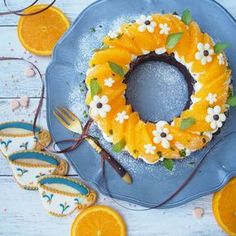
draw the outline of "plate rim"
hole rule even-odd
[[[48,75],[50,71],[56,63],[57,59],[58,49],[67,36],[72,32],[76,24],[87,12],[91,8],[99,4],[107,3],[110,0],[97,0],[89,5],[83,10],[81,12],[76,18],[69,28],[59,40],[53,50],[50,63],[47,67],[45,74],[46,81],[46,85],[48,85]],[[220,182],[220,183],[213,187],[207,190],[194,194],[176,202],[172,203],[167,203],[160,207],[155,209],[162,209],[171,208],[179,206],[196,199],[213,193],[221,189],[232,177],[236,176],[236,170],[228,172]],[[73,162],[73,158],[69,157],[71,153],[64,154],[72,165],[80,177],[94,187],[98,191],[102,194],[111,197],[107,190],[103,188],[103,185],[100,185],[96,182],[85,178],[80,172]],[[129,197],[123,194],[112,194],[112,198],[120,200],[127,201],[132,203],[137,204],[143,207],[151,207],[156,204],[151,202],[138,200],[132,197]],[[46,89],[46,93],[47,97],[46,102],[46,111],[47,117],[46,117],[48,128],[54,141],[55,139],[54,133],[52,131],[52,126],[50,116],[48,115],[50,112],[50,102],[48,89]],[[215,4],[220,10],[224,12],[224,13],[236,27],[236,20],[228,10],[218,2],[215,0],[204,0],[211,4]]]

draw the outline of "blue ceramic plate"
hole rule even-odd
[[[200,25],[203,31],[208,32],[215,40],[231,43],[231,48],[226,52],[235,77],[236,69],[235,44],[236,24],[233,18],[225,9],[215,2],[210,0],[193,1],[185,0],[101,0],[91,5],[83,11],[55,48],[52,61],[48,68],[46,76],[47,86],[47,113],[49,129],[55,141],[73,137],[73,135],[58,123],[52,113],[56,106],[62,105],[71,109],[85,122],[87,109],[84,104],[85,88],[83,82],[87,68],[87,62],[92,54],[92,50],[100,46],[102,38],[109,30],[117,28],[122,22],[135,19],[138,15],[159,12],[182,12],[187,8],[191,10],[194,18]],[[159,164],[149,165],[140,160],[134,160],[126,153],[114,154],[115,158],[129,171],[133,178],[133,185],[126,185],[108,164],[106,167],[106,173],[109,189],[113,197],[148,207],[156,205],[168,197],[189,175],[202,157],[207,153],[208,154],[199,171],[184,189],[163,207],[174,207],[204,195],[209,194],[220,189],[232,176],[236,175],[236,163],[235,159],[236,147],[236,134],[227,135],[232,131],[236,131],[236,109],[231,109],[227,121],[220,134],[204,149],[181,161],[175,161],[174,171],[169,171]],[[103,181],[100,166],[100,157],[85,141],[78,149],[66,155],[80,176],[103,194],[108,194]],[[176,99],[170,99],[174,114],[178,113],[187,95],[184,79],[175,70],[177,81],[173,84],[169,84],[169,89],[164,88],[155,90],[154,94],[161,99],[167,99],[159,93],[164,89],[167,93],[177,85],[184,90],[182,94],[171,93],[173,97],[181,97],[180,102],[175,102]],[[150,102],[150,109],[138,107],[143,115],[154,114],[160,118],[168,118],[169,112],[154,113],[162,108],[162,103],[157,103],[156,107]],[[93,127],[91,131],[93,135],[97,136],[106,149],[111,150],[111,145],[105,141],[97,128]],[[149,89],[153,89],[150,82],[141,96],[149,95]],[[163,69],[163,65],[158,64],[163,74],[172,68]],[[130,91],[130,97],[138,91],[138,86],[134,92]],[[137,72],[137,77],[142,76],[142,70]],[[151,71],[156,69],[150,63]],[[162,86],[165,81],[154,86]],[[146,78],[151,78],[150,73]],[[235,87],[235,79],[233,82]]]

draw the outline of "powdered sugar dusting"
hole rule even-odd
[[[88,109],[85,104],[86,88],[84,81],[86,72],[88,68],[88,62],[93,53],[93,50],[100,47],[102,43],[102,39],[110,30],[114,31],[118,30],[120,25],[124,22],[130,22],[139,17],[132,15],[130,16],[123,16],[118,18],[111,22],[101,21],[96,24],[85,33],[79,37],[78,44],[78,56],[76,60],[76,67],[78,75],[78,81],[73,82],[73,86],[70,86],[69,108],[79,117],[83,124],[88,120]],[[196,162],[194,155],[186,161],[177,161],[173,170],[169,171],[163,167],[161,163],[150,165],[141,160],[136,160],[130,156],[127,152],[116,153],[112,152],[112,144],[107,142],[103,137],[100,130],[96,125],[91,125],[90,134],[95,137],[99,137],[99,141],[105,149],[111,153],[113,157],[117,159],[129,172],[131,175],[136,176],[143,173],[156,179],[163,179],[163,177],[172,175],[175,176],[182,175],[180,170],[182,165],[187,166],[191,171]],[[163,66],[162,71],[162,82],[164,82],[167,87],[173,85],[173,80],[178,80],[178,73],[173,71],[167,72]],[[182,102],[183,94],[185,94],[185,89],[179,79],[175,84],[180,92],[179,91],[180,98],[175,99],[179,106]],[[165,98],[163,93],[164,103],[168,103],[169,112],[173,111],[172,104],[170,100]],[[176,91],[170,90],[171,94]],[[191,165],[186,165],[186,163],[191,163]],[[156,70],[160,70],[159,66]],[[156,91],[156,87],[152,89]],[[145,71],[149,69],[146,67]]]
[[[131,73],[126,94],[129,102],[133,106],[134,110],[138,112],[142,119],[151,121],[156,122],[162,120],[170,121],[174,117],[179,115],[183,110],[188,99],[188,91],[187,84],[183,76],[180,71],[176,68],[163,62],[155,62],[145,62],[140,65]]]
[[[116,19],[111,22],[105,21],[101,21],[88,30],[88,32],[83,35],[78,42],[79,47],[78,57],[76,63],[77,70],[84,73],[88,68],[88,63],[89,59],[92,55],[94,49],[101,47],[103,38],[110,30],[112,31],[116,31],[118,30],[120,25],[125,22],[130,22],[138,17],[134,15],[129,15],[131,16],[122,16]]]

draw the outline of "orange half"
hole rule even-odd
[[[116,211],[109,207],[99,205],[101,206],[96,206],[90,207],[80,213],[75,219],[72,225],[71,230],[71,236],[122,236],[126,236],[126,227],[123,219],[122,218]]]
[[[215,217],[217,222],[222,228],[225,232],[231,236],[236,236],[236,178],[233,178],[225,187],[218,192],[214,194],[212,203],[213,211]]]
[[[50,7],[50,8],[42,12],[35,15],[29,16],[20,16],[18,24],[18,36],[20,41],[25,49],[37,55],[48,56],[52,54],[53,49],[57,42],[67,29],[69,28],[70,24],[68,19],[61,10],[55,7]],[[25,10],[24,13],[27,14],[35,12],[41,10],[47,6],[43,4],[38,4],[40,5],[35,5]]]

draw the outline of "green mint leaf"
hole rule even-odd
[[[162,163],[165,168],[170,171],[172,171],[174,166],[174,161],[170,159],[164,159]]]
[[[166,42],[166,47],[167,49],[171,49],[175,47],[182,37],[183,36],[183,32],[177,32],[179,33],[175,33],[168,35]]]
[[[214,52],[218,54],[219,53],[220,53],[229,47],[230,45],[226,43],[219,43],[219,42],[215,44],[214,48]]]
[[[236,95],[232,96],[230,96],[227,101],[227,104],[232,107],[236,106]]]
[[[124,77],[125,73],[123,69],[120,65],[117,64],[112,62],[108,62],[109,66],[113,72],[121,76],[122,77]]]
[[[93,97],[101,92],[101,88],[98,83],[96,78],[92,79],[91,78],[90,85],[91,97]]]
[[[183,12],[181,20],[187,25],[189,25],[192,21],[192,16],[191,12],[187,9]]]
[[[181,130],[184,130],[190,127],[196,123],[196,119],[192,117],[188,117],[188,118],[182,120],[180,127]]]
[[[126,145],[126,144],[125,140],[122,140],[117,143],[113,145],[112,150],[115,152],[121,152],[124,148]]]

